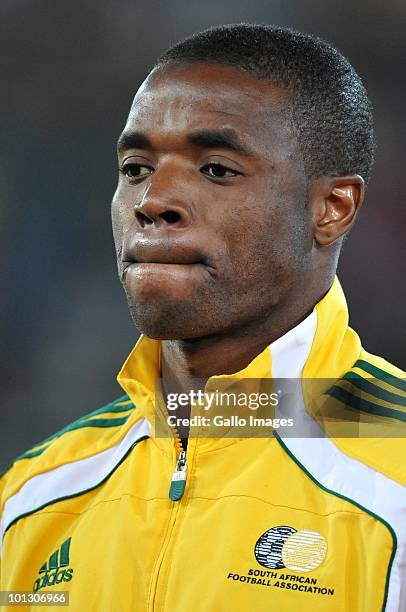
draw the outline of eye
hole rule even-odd
[[[143,178],[143,177],[147,176],[153,172],[153,168],[144,164],[142,164],[131,162],[133,163],[128,163],[124,164],[121,168],[121,172],[126,176],[131,179]]]
[[[235,170],[233,170],[219,163],[212,162],[207,164],[201,168],[201,172],[212,178],[227,178],[239,175],[241,173]]]

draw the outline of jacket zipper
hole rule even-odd
[[[187,469],[186,452],[183,448],[179,433],[176,427],[173,427],[175,442],[175,448],[178,452],[176,461],[175,470],[173,473],[169,490],[169,498],[173,501],[177,501],[182,498],[185,490],[186,483]]]
[[[173,426],[175,442],[175,448],[178,452],[174,473],[173,473],[169,490],[169,498],[174,501],[178,501],[182,498],[186,484],[187,467],[186,456],[186,452],[183,448],[179,433],[176,427]]]
[[[186,456],[186,452],[182,449],[179,453],[177,459],[175,470],[173,474],[170,486],[169,493],[169,498],[174,501],[177,501],[182,498],[185,489],[186,481],[187,467]]]

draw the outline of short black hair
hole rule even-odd
[[[157,60],[156,67],[162,67],[171,63],[202,63],[230,65],[253,74],[256,78],[269,80],[273,84],[291,91],[291,116],[297,131],[299,143],[308,180],[323,175],[339,176],[357,173],[368,183],[373,162],[374,146],[374,134],[372,106],[362,81],[348,60],[333,46],[320,38],[283,27],[242,23],[215,27],[199,32],[172,46]]]

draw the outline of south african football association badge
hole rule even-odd
[[[254,551],[256,559],[261,565],[270,569],[281,569],[285,568],[302,572],[310,572],[322,564],[327,554],[327,543],[323,535],[318,532],[309,530],[297,530],[289,526],[277,526],[269,529],[260,536],[255,545]]]

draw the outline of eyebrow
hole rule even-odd
[[[193,145],[201,148],[212,149],[220,148],[251,156],[255,155],[254,151],[251,149],[243,142],[235,131],[231,129],[219,129],[215,130],[203,129],[191,133],[188,137],[188,142]]]
[[[141,132],[135,131],[129,131],[127,132],[123,132],[120,136],[117,143],[117,148],[118,152],[126,151],[126,150],[139,148],[140,149],[154,149],[151,142],[146,135]]]
[[[228,129],[203,129],[195,131],[188,135],[187,141],[190,145],[204,149],[223,149],[249,156],[255,156],[255,152],[245,144],[234,130]],[[152,142],[144,133],[137,131],[129,131],[122,133],[117,142],[117,151],[122,152],[131,149],[135,149],[154,150]]]

